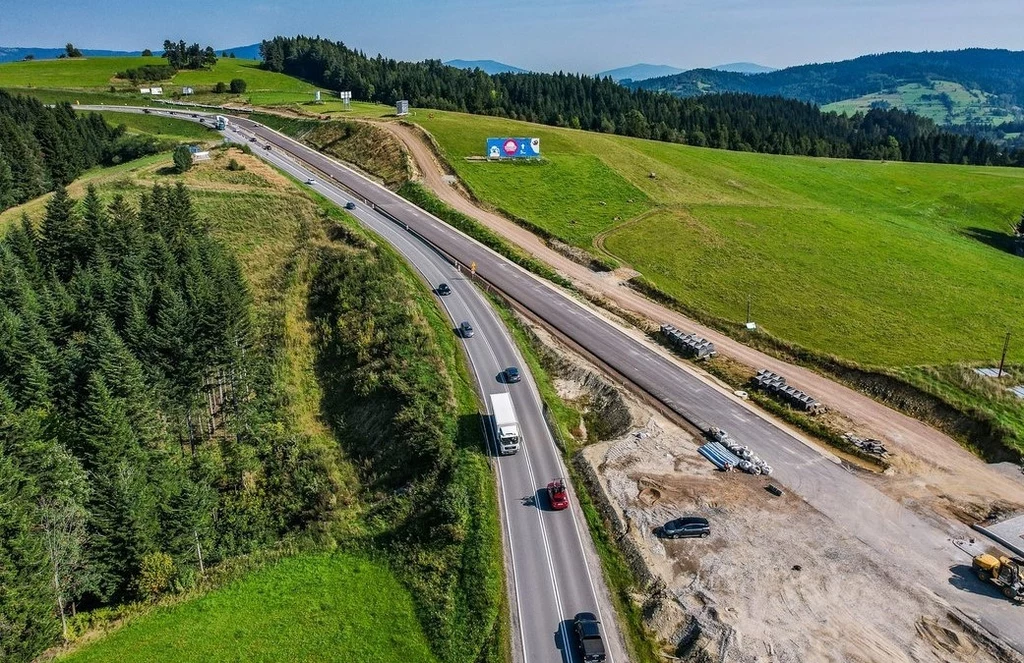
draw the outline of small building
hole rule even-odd
[[[209,151],[193,151],[192,154],[192,161],[193,163],[210,160],[210,155]]]
[[[139,91],[142,94],[150,94],[151,92],[151,88],[140,88]]]
[[[150,94],[155,95],[162,95],[163,93],[162,87],[153,87],[151,88],[150,89]]]
[[[406,100],[399,100],[396,104],[396,114],[400,116],[409,115],[409,102]]]

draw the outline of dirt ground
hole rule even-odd
[[[721,354],[754,370],[765,368],[784,375],[791,385],[815,396],[840,417],[846,429],[865,437],[880,438],[895,455],[891,460],[893,468],[886,477],[867,477],[879,489],[928,518],[955,518],[967,524],[1024,510],[1024,476],[984,462],[948,436],[865,395],[810,370],[785,363],[651,301],[623,283],[636,272],[597,273],[554,250],[535,234],[471,200],[440,164],[422,131],[399,123],[380,122],[402,141],[420,172],[424,184],[448,205],[474,218],[570,279],[580,290],[654,324],[669,323],[712,340]]]
[[[613,517],[640,577],[650,579],[648,594],[635,598],[645,605],[646,622],[679,660],[748,663],[832,662],[855,663],[993,662],[1003,660],[948,615],[943,600],[901,575],[899,569],[878,562],[870,550],[789,491],[779,498],[764,490],[770,479],[737,473],[722,473],[695,452],[701,441],[598,375],[593,367],[563,349],[541,329],[532,328],[549,354],[546,361],[558,376],[554,384],[564,399],[613,421],[617,439],[588,445],[581,454],[601,486],[597,500],[614,511]],[[661,524],[681,515],[704,515],[712,523],[712,535],[705,539],[664,540],[658,536]]]

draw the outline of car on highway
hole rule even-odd
[[[521,381],[521,373],[517,367],[512,366],[505,369],[504,374],[506,384],[507,383],[517,383]]]
[[[348,210],[352,210],[356,209],[356,205],[354,202],[350,201],[346,203],[345,203],[344,207]]]
[[[467,321],[463,321],[459,326],[459,331],[460,335],[464,338],[470,338],[474,336],[474,330],[471,324]]]
[[[573,622],[577,643],[581,658],[586,663],[599,663],[606,660],[606,652],[599,621],[593,613],[581,612],[576,615]]]
[[[564,479],[558,478],[548,483],[547,488],[547,493],[550,506],[553,510],[563,510],[569,507],[569,503],[568,494]]]
[[[307,178],[305,183],[312,186],[317,184],[316,180],[312,178]]]
[[[436,291],[438,295],[443,296],[450,295],[451,291],[450,285],[449,287],[447,283],[442,283],[437,286]]]
[[[268,144],[264,146],[264,148],[265,150],[270,151],[272,150],[272,146],[269,144]]]
[[[710,526],[709,522],[706,518],[693,516],[688,516],[675,519],[665,524],[662,528],[662,536],[673,539],[680,538],[707,538],[710,534]]]

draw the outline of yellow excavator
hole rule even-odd
[[[1004,596],[1012,600],[1024,601],[1024,561],[1012,559],[1007,557],[999,557],[989,554],[984,554],[974,557],[973,566],[980,580],[991,583],[1000,588]]]

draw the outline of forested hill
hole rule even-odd
[[[845,61],[797,66],[762,74],[750,75],[707,69],[692,70],[669,76],[628,83],[630,88],[666,92],[685,97],[724,92],[740,92],[763,95],[778,95],[822,105],[915,83],[925,85],[936,80],[948,81],[999,96],[1017,106],[1024,106],[1024,52],[998,49],[967,49],[955,51],[920,52],[896,52],[864,56]]]
[[[112,128],[97,114],[77,115],[67,103],[48,108],[34,98],[13,96],[0,89],[0,211],[32,199],[58,186],[67,185],[87,169],[100,164],[113,164],[155,152],[161,147],[153,137],[127,136],[124,127]]]
[[[642,89],[628,89],[607,78],[600,79],[576,74],[489,74],[449,67],[436,60],[413,63],[377,57],[371,58],[338,42],[301,36],[294,38],[276,37],[261,44],[264,68],[302,78],[335,90],[350,90],[356,99],[388,103],[407,98],[413,106],[500,116],[558,126],[725,149],[848,158],[885,159],[1004,165],[1024,165],[1023,154],[1006,152],[987,141],[943,132],[932,121],[898,110],[878,110],[846,116],[821,112],[813,105],[799,101],[742,94],[709,95],[688,99]]]

